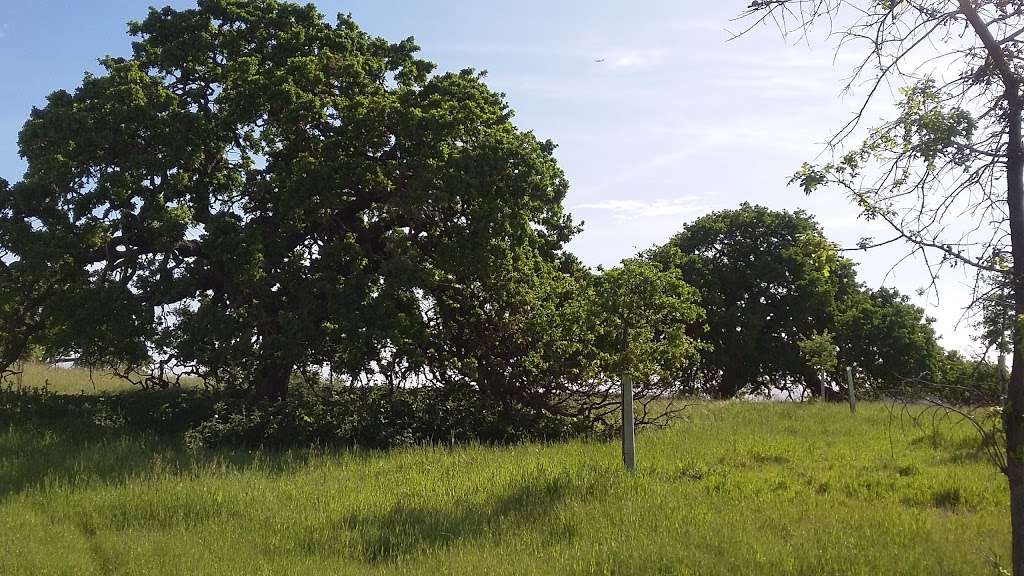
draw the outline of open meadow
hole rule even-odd
[[[201,575],[307,574],[998,574],[1010,554],[1006,481],[978,450],[978,438],[964,426],[919,427],[882,404],[863,404],[855,417],[843,405],[725,402],[691,406],[687,419],[663,430],[645,431],[638,436],[638,472],[632,477],[621,469],[618,444],[592,441],[508,446],[414,447],[385,452],[308,450],[279,452],[229,450],[191,452],[172,440],[97,428],[89,435],[55,426],[0,424],[0,575],[189,574]]]
[[[199,575],[965,575],[1024,576],[1024,0],[738,0],[734,2],[345,2],[340,0],[10,1],[0,4],[0,68],[12,89],[0,90],[0,396],[0,576]]]

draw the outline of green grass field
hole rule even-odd
[[[200,575],[305,574],[997,574],[1010,555],[1006,482],[977,450],[978,441],[965,427],[945,426],[939,434],[894,420],[883,405],[864,405],[855,417],[842,405],[734,403],[703,404],[690,409],[688,421],[638,435],[638,473],[633,477],[621,471],[617,444],[590,442],[502,447],[415,448],[387,452],[190,453],[165,440],[117,435],[83,438],[53,429],[27,429],[0,422],[0,575],[176,574]]]
[[[104,392],[118,392],[136,389],[135,385],[106,371],[74,367],[70,368],[32,362],[26,362],[19,370],[22,374],[20,379],[10,375],[3,384],[15,388],[43,389],[60,394],[72,394]],[[192,378],[182,378],[182,386],[200,386],[199,380]]]
[[[19,368],[22,373],[21,379],[9,376],[5,384],[14,387],[44,389],[57,393],[68,394],[102,392],[113,392],[133,389],[133,385],[124,380],[103,371],[94,371],[82,368],[64,368],[38,363],[28,362]]]

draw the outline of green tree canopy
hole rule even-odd
[[[924,310],[910,303],[909,298],[893,289],[881,288],[877,290],[864,289],[850,295],[842,301],[835,316],[834,328],[841,366],[856,366],[858,388],[865,387],[880,392],[913,387],[916,383],[939,382],[942,378],[941,360],[944,353],[936,338],[931,319],[925,316]],[[842,383],[842,375],[836,374],[836,382]]]
[[[679,270],[682,278],[699,291],[708,326],[698,335],[714,348],[702,356],[699,376],[702,385],[717,397],[730,398],[742,391],[761,392],[805,386],[820,395],[822,383],[815,367],[804,358],[799,343],[829,328],[836,302],[856,289],[852,262],[839,256],[834,246],[825,239],[818,225],[804,212],[775,211],[745,203],[737,209],[714,212],[687,225],[668,244],[652,251],[649,257],[665,266]]]
[[[924,387],[924,391],[932,397],[950,403],[969,406],[989,406],[998,405],[999,400],[1004,397],[1009,374],[996,363],[990,361],[986,358],[971,358],[963,356],[960,352],[954,350],[944,352],[939,363],[939,377],[933,385]]]
[[[700,353],[708,350],[708,344],[694,339],[705,319],[697,291],[683,280],[677,269],[664,270],[656,264],[641,258],[623,260],[620,266],[604,271],[594,277],[594,297],[597,311],[591,315],[599,320],[596,328],[602,382],[616,382],[628,374],[634,386],[634,393],[642,406],[641,421],[671,414],[671,401],[681,395],[695,393],[693,373],[698,363]],[[662,403],[653,414],[651,403],[656,400]]]
[[[817,374],[835,374],[839,366],[838,350],[835,344],[833,334],[827,331],[816,333],[809,337],[798,341],[798,345],[805,360]]]
[[[28,168],[21,182],[0,188],[0,242],[5,252],[0,282],[26,286],[24,298],[5,292],[0,307],[6,326],[24,324],[24,338],[2,344],[14,351],[34,337],[50,358],[77,358],[86,363],[188,369],[219,383],[253,387],[260,398],[283,398],[293,370],[327,365],[353,379],[409,378],[414,375],[469,374],[475,383],[499,381],[467,368],[487,358],[487,342],[463,346],[453,326],[465,318],[495,327],[533,293],[558,286],[563,244],[577,231],[561,205],[568,186],[552,155],[555,146],[513,126],[509,106],[472,70],[434,75],[411,38],[394,44],[366,34],[347,16],[330,23],[312,7],[271,0],[200,0],[195,10],[160,9],[129,26],[135,41],[131,58],[103,58],[103,74],[86,76],[75,92],[54,91],[43,108],[33,110],[18,139]],[[486,332],[475,330],[460,337],[469,340]]]

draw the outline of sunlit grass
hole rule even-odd
[[[67,394],[123,391],[133,389],[133,384],[106,371],[72,367],[63,367],[33,362],[27,362],[13,367],[21,374],[7,377],[3,384],[16,388],[43,389],[56,393]]]
[[[27,362],[17,367],[21,377],[11,375],[5,380],[4,385],[18,388],[43,389],[60,394],[69,394],[125,391],[139,389],[136,385],[105,370],[91,370],[86,368],[57,366],[41,363]],[[193,379],[183,379],[183,385],[188,386],[197,384]]]
[[[621,471],[617,444],[584,442],[506,447],[415,448],[384,453],[299,451],[277,454],[230,452],[191,454],[166,441],[113,435],[93,438],[69,437],[56,430],[2,428],[0,443],[0,574],[724,574],[996,574],[992,559],[1007,559],[1009,547],[1005,481],[978,451],[967,428],[947,428],[939,435],[894,421],[882,405],[863,405],[855,418],[844,406],[725,403],[691,407],[688,422],[638,436],[638,473],[633,477]]]

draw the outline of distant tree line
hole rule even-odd
[[[811,216],[803,212],[774,211],[745,203],[736,210],[719,211],[697,219],[665,245],[648,252],[647,257],[669,269],[678,270],[684,280],[697,289],[708,322],[694,336],[711,346],[696,363],[697,388],[722,399],[745,393],[797,392],[818,397],[830,393],[845,397],[845,367],[853,367],[860,392],[879,395],[913,392],[939,395],[960,401],[997,401],[1001,378],[994,364],[985,359],[969,359],[954,351],[945,351],[938,342],[931,319],[906,296],[889,287],[874,290],[857,281],[854,263],[840,254]],[[998,339],[1000,332],[992,329],[982,339]]]
[[[632,376],[645,422],[671,416],[662,401],[696,393],[722,398],[783,391],[820,396],[843,389],[843,368],[853,366],[864,389],[880,393],[919,381],[989,387],[1001,374],[942,349],[924,312],[892,289],[871,290],[857,282],[855,270],[808,215],[745,205],[698,218],[668,242],[609,269],[590,270],[564,248],[579,229],[561,205],[569,185],[554,158],[554,145],[516,127],[504,96],[490,90],[476,71],[436,74],[410,38],[394,44],[366,34],[347,16],[330,23],[312,7],[268,0],[201,0],[195,10],[155,9],[129,29],[136,40],[131,57],[102,59],[104,74],[88,75],[74,92],[55,91],[24,125],[18,142],[29,169],[15,184],[0,183],[0,371],[28,355],[104,368],[153,386],[171,386],[185,375],[264,403],[285,400],[294,386],[333,378],[356,387],[436,387],[481,398],[512,412],[549,414],[595,424],[615,419],[622,375]]]

